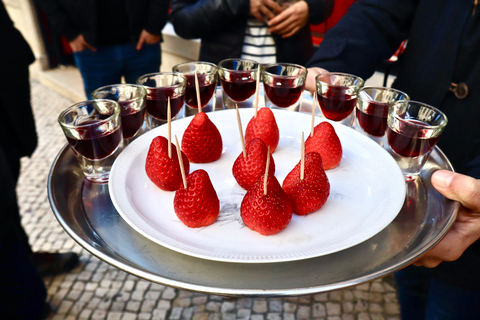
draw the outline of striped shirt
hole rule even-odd
[[[268,25],[255,19],[249,19],[247,23],[241,58],[254,60],[262,64],[276,63],[276,48],[274,40],[268,29]]]

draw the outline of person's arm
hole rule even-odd
[[[307,67],[319,67],[334,72],[344,72],[354,74],[366,79],[372,75],[379,64],[391,57],[402,41],[408,38],[409,29],[418,4],[418,0],[362,0],[354,3],[343,18],[332,28],[328,31],[319,48],[311,60],[307,63]]]
[[[68,16],[65,10],[60,6],[56,0],[41,0],[40,3],[41,7],[44,11],[49,23],[53,29],[57,30],[60,34],[64,36],[70,43],[77,39],[80,34],[80,30],[74,25]]]
[[[170,20],[175,28],[175,32],[181,37],[187,39],[193,39],[207,37],[212,34],[221,32],[223,28],[228,28],[231,24],[247,21],[250,11],[249,0],[173,0]]]
[[[414,265],[432,268],[444,261],[453,261],[458,259],[468,247],[480,238],[480,181],[468,176],[444,170],[439,170],[433,174],[431,179],[433,187],[447,198],[460,202],[461,206],[459,210],[455,221],[450,229],[442,240],[430,251],[414,263]]]
[[[150,0],[146,9],[144,10],[147,14],[147,20],[142,15],[141,17],[135,16],[134,20],[139,18],[144,20],[143,28],[139,34],[136,46],[136,50],[141,50],[144,44],[153,44],[158,43],[162,40],[162,35],[161,33],[167,22],[168,18],[168,13],[170,5],[170,0]],[[131,5],[136,6],[135,1]]]

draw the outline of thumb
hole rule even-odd
[[[463,206],[476,212],[480,212],[480,181],[468,176],[445,170],[437,170],[432,176],[431,180],[434,187],[444,196],[452,200],[460,202]]]

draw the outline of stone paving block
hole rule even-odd
[[[327,310],[325,305],[321,303],[315,303],[312,307],[312,316],[315,318],[323,317],[327,316]]]
[[[279,299],[272,299],[268,301],[268,311],[271,312],[279,312],[283,311],[283,302]]]
[[[122,320],[136,320],[137,318],[137,314],[133,313],[124,313],[121,319]]]
[[[167,319],[167,314],[168,310],[166,309],[156,309],[158,310],[154,310],[152,316],[152,320],[163,320]]]
[[[176,297],[176,293],[175,289],[167,287],[163,292],[162,297],[163,299],[167,299],[171,300],[175,298]]]
[[[279,313],[268,313],[266,317],[267,320],[282,320],[281,314]]]
[[[128,301],[126,305],[126,310],[132,312],[138,312],[140,310],[141,302],[139,301]]]
[[[179,307],[173,307],[170,314],[169,319],[174,320],[181,319],[181,315],[183,310],[183,308]]]
[[[230,301],[224,301],[221,306],[221,312],[222,314],[225,313],[232,311],[235,309],[235,303]]]
[[[119,312],[108,312],[106,319],[107,320],[121,320],[121,319],[123,315],[123,313]]]
[[[215,312],[219,312],[221,308],[221,304],[220,302],[210,301],[206,303],[206,310],[209,311]]]
[[[311,311],[309,307],[300,305],[297,310],[296,315],[297,319],[300,320],[306,320],[311,319]]]
[[[255,299],[253,303],[253,309],[252,307],[253,312],[258,313],[264,313],[268,311],[268,308],[267,301],[263,299]]]
[[[329,316],[333,316],[340,315],[341,313],[341,305],[340,303],[328,302],[326,304],[327,313]]]

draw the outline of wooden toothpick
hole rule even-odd
[[[312,112],[311,127],[311,131],[310,136],[313,137],[314,133],[314,123],[316,112],[316,88],[313,95],[312,106]]]
[[[171,160],[172,157],[171,144],[171,106],[170,97],[168,97],[167,100],[167,118],[168,136],[168,156]]]
[[[195,72],[195,84],[197,100],[198,108],[198,113],[202,112],[201,111],[201,102],[199,86],[198,79],[198,75],[196,70]]]
[[[239,113],[238,106],[236,103],[236,108],[237,120],[240,137],[241,143],[242,145],[243,155],[245,159],[247,156],[245,143],[244,139],[242,126],[241,121],[240,115]]]
[[[267,195],[267,186],[268,174],[270,162],[270,146],[268,146],[267,155],[266,169],[264,177],[264,195]]]
[[[302,180],[304,179],[305,165],[305,151],[304,136],[304,132],[302,132],[301,149],[301,159],[300,176],[300,180]]]
[[[180,169],[181,171],[184,188],[187,189],[187,185],[185,169],[184,168],[182,155],[180,145],[178,142],[177,136],[175,135],[176,146],[177,152],[177,156],[179,161]]]
[[[254,117],[258,116],[257,115],[258,108],[259,90],[260,76],[261,78],[260,64],[259,64],[257,72],[257,78],[256,85],[255,98],[254,102],[255,108],[255,113]]]

